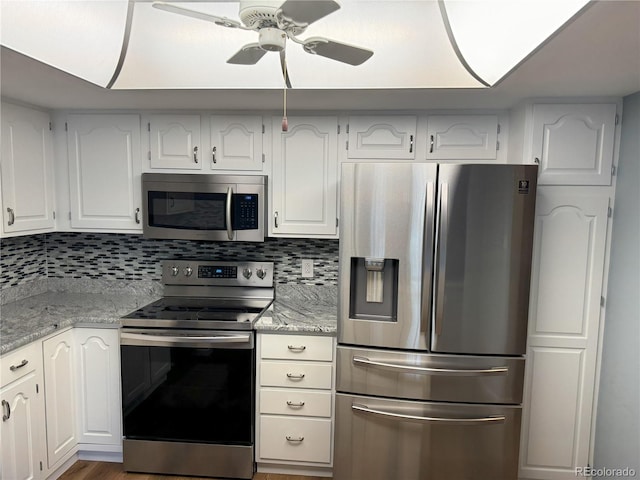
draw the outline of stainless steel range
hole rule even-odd
[[[123,453],[125,471],[250,479],[254,471],[255,351],[254,323],[269,311],[274,298],[273,277],[273,262],[237,262],[186,260],[163,260],[164,297],[122,318],[121,346],[123,423],[124,430]]]

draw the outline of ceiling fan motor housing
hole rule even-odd
[[[287,36],[285,32],[279,29],[275,28],[263,28],[259,30],[259,37],[258,42],[261,48],[268,51],[280,51],[284,50]]]

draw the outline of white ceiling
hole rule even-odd
[[[547,42],[497,85],[488,89],[448,89],[394,88],[291,90],[288,94],[289,110],[362,110],[392,109],[401,110],[451,108],[507,108],[527,98],[542,97],[564,97],[623,96],[640,90],[640,0],[626,1],[605,1],[597,1]],[[166,109],[267,110],[280,109],[282,101],[282,92],[278,90],[235,89],[131,90],[106,90],[3,47],[0,53],[0,94],[5,98],[53,109]],[[419,55],[409,42],[405,49],[416,59]]]

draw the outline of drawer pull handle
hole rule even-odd
[[[29,360],[23,359],[21,363],[18,365],[11,365],[10,368],[11,371],[15,371],[27,365]]]
[[[304,437],[300,436],[298,437],[286,436],[286,440],[290,442],[302,442],[304,439]]]
[[[10,405],[7,401],[3,400],[2,399],[3,417],[3,422],[8,420],[10,418],[11,414],[11,410]],[[6,415],[5,413],[4,415],[4,411],[7,411]]]
[[[300,408],[304,406],[306,402],[302,401],[298,402],[286,401],[287,405],[292,408]]]
[[[289,379],[296,380],[300,380],[304,378],[306,374],[302,373],[296,374],[291,373],[287,373],[286,375]]]
[[[302,352],[306,350],[306,346],[302,345],[300,346],[288,345],[288,350],[298,353]]]

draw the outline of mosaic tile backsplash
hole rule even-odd
[[[274,275],[277,284],[337,285],[338,265],[338,240],[310,239],[266,239],[264,243],[237,242],[239,243],[157,240],[145,239],[140,236],[123,234],[65,233],[58,232],[49,234],[3,239],[0,245],[0,287],[5,288],[44,278],[66,278],[128,280],[161,280],[160,260],[174,258],[204,258],[220,260],[256,260],[273,261],[275,265]],[[314,278],[300,278],[301,258],[314,259]]]

